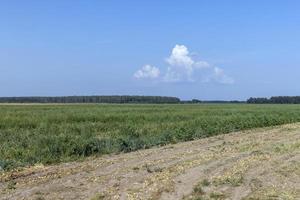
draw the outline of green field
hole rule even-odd
[[[191,140],[239,130],[296,122],[300,121],[300,105],[258,105],[236,104],[210,104],[188,105],[136,105],[74,104],[65,105],[0,105],[0,168],[7,170],[20,166],[32,165],[38,163],[48,164],[76,160],[92,155],[99,155],[111,153],[127,152],[159,145]]]

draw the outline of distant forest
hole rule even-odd
[[[244,101],[240,101],[234,100],[230,101],[220,100],[203,100],[193,99],[191,100],[183,100],[179,103],[186,104],[191,104],[206,103],[211,104],[209,103],[216,104],[232,103],[247,103]]]
[[[300,96],[275,96],[277,97],[265,98],[252,98],[252,97],[247,100],[247,103],[252,104],[300,104]]]
[[[0,103],[121,103],[119,104],[126,103],[155,103],[153,104],[160,103],[170,103],[168,104],[176,103],[180,103],[180,99],[175,97],[155,96],[65,96],[61,97],[0,97]]]
[[[177,97],[157,96],[140,96],[118,95],[111,96],[75,96],[41,97],[0,97],[0,103],[115,103],[119,104],[128,103],[136,104],[140,103],[151,104],[190,104],[213,103],[237,103],[260,104],[300,104],[300,96],[279,96],[268,98],[255,98],[251,97],[246,101],[230,101],[214,100],[210,101],[194,99],[190,100],[181,100]]]

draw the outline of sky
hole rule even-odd
[[[2,0],[0,4],[0,96],[54,96],[77,95],[151,95],[174,96],[184,99],[223,100],[244,100],[250,97],[265,97],[283,95],[300,95],[300,1],[296,0],[275,1],[271,0],[188,0],[184,1],[162,0],[143,1],[137,0],[120,1],[112,0],[53,0],[49,1],[27,0]]]

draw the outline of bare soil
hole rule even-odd
[[[269,128],[265,128],[233,133],[199,140],[117,155],[110,155],[89,158],[80,162],[73,162],[50,166],[38,165],[9,172],[0,172],[0,199],[40,199],[126,199],[164,199],[168,200],[187,199],[300,199],[300,123]]]

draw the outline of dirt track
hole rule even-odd
[[[36,166],[17,172],[0,174],[0,199],[108,199],[197,199],[300,199],[300,123],[271,128],[267,128],[235,133],[189,142],[172,145],[125,154],[90,158],[83,162],[77,162],[62,164],[54,166]]]

